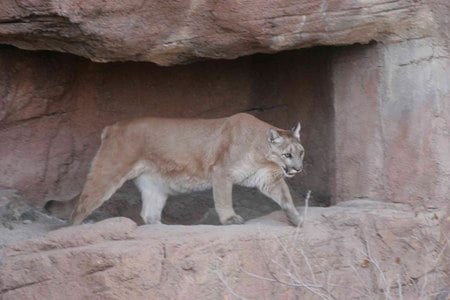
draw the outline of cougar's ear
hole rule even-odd
[[[281,143],[282,139],[282,138],[277,130],[273,128],[270,128],[268,131],[268,138],[269,142],[273,144],[277,144]]]
[[[299,121],[296,126],[291,129],[292,133],[294,136],[295,137],[298,139],[300,139],[300,137],[301,125]]]

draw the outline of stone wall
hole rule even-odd
[[[448,155],[450,151],[450,60],[446,48],[434,39],[428,38],[394,43],[387,45],[357,46],[337,51],[333,59],[333,96],[335,109],[336,197],[337,201],[358,197],[409,203],[415,206],[433,206],[446,207],[450,191],[450,159]]]

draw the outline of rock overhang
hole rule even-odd
[[[324,0],[300,1],[289,0],[279,1],[208,1],[204,0],[167,2],[163,1],[118,1],[103,3],[94,0],[82,1],[24,1],[7,0],[0,14],[0,43],[30,50],[49,50],[72,53],[97,62],[128,61],[149,61],[161,65],[174,65],[204,59],[231,59],[256,53],[272,53],[280,51],[322,45],[344,45],[374,41],[393,41],[428,36],[433,26],[433,17],[425,1],[398,0],[392,1],[377,0],[337,1]]]

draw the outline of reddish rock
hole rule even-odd
[[[257,52],[275,52],[319,45],[343,45],[376,41],[367,45],[311,49],[273,55],[259,55],[228,61],[214,61],[164,68],[148,63],[94,63],[78,57],[50,52],[26,52],[1,45],[0,49],[0,188],[10,188],[0,194],[0,214],[13,216],[10,221],[1,220],[1,234],[0,287],[1,299],[91,299],[197,298],[202,299],[259,298],[361,297],[414,299],[437,295],[438,299],[448,299],[449,266],[450,120],[449,0],[289,1],[108,1],[80,1],[4,0],[0,5],[0,43],[33,50],[44,49],[76,54],[100,62],[132,60],[171,65],[206,58],[234,58]],[[290,182],[298,204],[305,190],[312,189],[314,197],[334,200],[336,207],[310,209],[305,227],[300,230],[287,226],[283,214],[276,213],[242,226],[138,226],[126,218],[110,219],[96,224],[62,229],[37,239],[14,243],[6,242],[40,234],[62,223],[41,224],[45,216],[26,205],[17,207],[15,189],[26,195],[29,202],[41,207],[49,199],[68,200],[79,193],[104,126],[125,118],[146,115],[172,117],[219,117],[246,110],[275,125],[286,128],[300,119],[303,124],[307,176]],[[176,224],[208,219],[208,195],[193,194],[165,212],[172,212]],[[261,212],[274,209],[255,194],[236,193],[238,208]],[[124,189],[115,196],[124,200],[105,215],[128,215],[128,206],[139,207],[138,196],[133,189]],[[31,225],[20,222],[31,210],[39,217]],[[346,201],[355,198],[373,198],[386,202]]]
[[[273,298],[277,299],[325,296],[337,298],[388,297],[419,298],[443,293],[448,281],[448,249],[438,227],[445,212],[437,210],[416,213],[405,205],[360,200],[350,201],[332,208],[310,208],[305,226],[300,229],[290,227],[281,211],[244,225],[232,226],[178,226],[156,225],[136,227],[134,223],[124,218],[111,219],[92,225],[85,225],[57,230],[40,239],[24,241],[8,246],[0,260],[0,292],[3,299],[85,299],[163,299],[218,299],[240,297],[248,299]]]
[[[407,203],[417,206],[434,207],[448,207],[450,190],[450,158],[448,154],[450,150],[450,62],[445,45],[432,38],[402,42],[388,45],[378,45],[362,47],[354,47],[335,53],[333,65],[333,91],[335,107],[336,145],[336,200],[341,201],[355,197],[361,197]]]
[[[49,199],[69,200],[79,193],[91,160],[99,142],[99,133],[104,126],[124,118],[146,115],[176,117],[220,117],[247,110],[280,127],[288,127],[299,119],[304,123],[303,137],[307,152],[308,176],[296,179],[292,186],[298,201],[305,190],[312,190],[314,196],[327,203],[331,195],[336,201],[357,197],[443,206],[448,200],[450,167],[446,153],[449,148],[448,115],[449,92],[448,53],[448,1],[438,0],[381,2],[374,1],[308,1],[304,3],[260,2],[163,2],[147,1],[143,4],[131,1],[103,4],[90,1],[75,2],[5,1],[0,12],[0,41],[29,49],[48,49],[74,53],[100,61],[123,60],[148,60],[163,64],[172,64],[204,57],[232,58],[256,52],[271,52],[320,44],[335,45],[376,41],[390,42],[337,49],[319,48],[273,56],[255,56],[228,62],[220,61],[199,63],[167,69],[147,63],[129,63],[97,64],[76,57],[49,52],[29,53],[5,47],[0,48],[0,169],[0,187],[18,189],[40,207]]]
[[[434,25],[433,17],[427,1],[396,0],[392,1],[374,0],[367,1],[355,0],[324,1],[320,0],[298,1],[293,0],[275,1],[268,0],[238,1],[109,1],[105,3],[94,0],[72,1],[65,0],[51,1],[6,0],[0,4],[0,43],[9,44],[25,49],[42,49],[73,53],[99,62],[132,60],[137,61],[150,61],[163,65],[171,65],[203,58],[233,58],[259,52],[269,53],[318,45],[344,45],[374,41],[383,42],[428,36]]]

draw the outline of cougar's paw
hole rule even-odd
[[[230,217],[223,222],[224,225],[241,224],[245,223],[244,222],[244,219],[240,216],[238,215],[234,215]]]
[[[292,225],[300,227],[302,227],[303,223],[303,217],[298,213],[288,213],[288,219]]]

